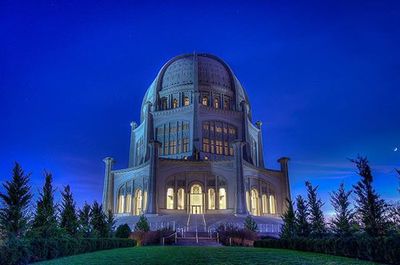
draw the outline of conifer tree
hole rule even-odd
[[[248,230],[253,232],[257,232],[258,228],[257,224],[253,218],[249,215],[245,218],[244,224],[244,228]]]
[[[325,221],[324,218],[322,210],[323,202],[319,199],[317,194],[318,186],[314,187],[312,185],[308,180],[306,184],[308,195],[309,218],[310,223],[311,233],[314,236],[320,237],[324,234],[326,233]]]
[[[106,221],[106,216],[103,211],[102,207],[103,206],[96,201],[92,204],[90,215],[90,224],[92,228],[93,234],[97,237],[99,237],[104,238],[108,236],[108,229]]]
[[[110,210],[107,211],[106,220],[108,235],[108,237],[112,237],[114,232],[115,226],[115,221],[116,223],[113,212]]]
[[[39,196],[37,203],[36,213],[33,222],[32,227],[34,232],[38,233],[38,235],[44,238],[49,237],[55,236],[58,226],[56,215],[56,206],[54,203],[54,194],[55,190],[53,189],[52,180],[52,174],[45,171],[44,177],[45,175],[45,183],[43,187],[42,191]]]
[[[142,214],[139,218],[139,219],[134,228],[134,231],[138,231],[147,232],[150,230],[150,225],[149,227],[148,219]]]
[[[368,235],[373,236],[380,236],[385,234],[387,229],[387,221],[385,218],[385,213],[387,209],[387,205],[384,200],[380,198],[379,194],[377,194],[372,185],[373,178],[369,164],[367,158],[359,156],[357,159],[351,160],[357,166],[358,172],[361,178],[354,187],[354,191],[356,195],[356,208],[357,212],[360,217],[361,225]]]
[[[307,207],[307,203],[301,195],[296,196],[296,204],[297,208],[296,213],[296,229],[297,235],[301,237],[305,237],[309,236],[310,232],[310,225],[308,221],[309,213]]]
[[[68,185],[64,187],[64,191],[62,193],[62,200],[60,216],[60,227],[64,228],[67,232],[69,234],[73,236],[75,236],[77,232],[78,226],[78,219],[76,211],[76,205],[74,201],[72,193],[69,185]]]
[[[13,170],[11,181],[6,181],[3,185],[5,192],[0,192],[0,199],[1,203],[0,214],[0,234],[2,234],[9,238],[14,237],[19,238],[25,234],[29,218],[28,211],[29,204],[32,196],[29,185],[29,175],[26,175],[18,163],[15,163]]]
[[[85,203],[81,210],[80,209],[78,213],[79,221],[79,233],[84,237],[90,237],[92,229],[91,228],[90,219],[90,215],[91,209],[90,205],[85,202]]]
[[[353,219],[354,214],[352,209],[350,207],[350,203],[349,198],[352,192],[353,191],[345,191],[344,183],[341,183],[338,190],[333,192],[331,195],[331,203],[335,211],[335,215],[332,221],[331,228],[333,232],[337,235],[342,237],[350,235],[352,231]]]
[[[290,199],[286,199],[287,205],[287,211],[282,215],[283,224],[280,236],[285,239],[290,239],[296,236],[296,219],[294,210],[293,203]]]

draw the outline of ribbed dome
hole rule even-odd
[[[232,80],[226,67],[219,61],[206,55],[196,55],[197,61],[197,71],[198,83],[201,85],[213,85],[231,89],[232,88],[231,81]],[[167,65],[164,73],[162,79],[161,89],[167,89],[173,87],[191,84],[193,84],[195,73],[195,55],[185,55],[184,57],[174,60],[168,65]]]
[[[144,106],[147,103],[155,104],[157,99],[157,95],[159,91],[182,87],[186,89],[191,87],[194,88],[194,82],[197,82],[198,86],[213,87],[218,87],[222,89],[228,89],[232,90],[236,98],[235,102],[238,106],[242,101],[246,101],[248,104],[248,98],[241,84],[227,64],[221,59],[214,55],[201,53],[203,54],[186,54],[174,57],[170,60],[162,67],[157,76],[148,89],[143,99],[142,106],[142,112],[141,119],[143,119],[145,110]]]

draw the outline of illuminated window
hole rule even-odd
[[[246,205],[249,212],[250,212],[250,196],[248,191],[246,191]]]
[[[169,141],[165,141],[164,146],[164,155],[168,155],[169,153]]]
[[[259,202],[258,191],[256,189],[252,189],[251,192],[251,211],[252,215],[256,215],[255,216],[259,215]]]
[[[170,143],[170,154],[176,154],[176,140],[171,140]]]
[[[217,108],[218,110],[219,106],[219,98],[215,98],[214,101],[214,108]]]
[[[167,191],[166,205],[167,209],[173,209],[174,207],[174,190],[172,188],[168,188]]]
[[[179,188],[178,191],[177,197],[178,201],[177,204],[177,208],[178,210],[182,210],[184,209],[185,197],[184,190],[183,188]]]
[[[173,99],[173,108],[177,108],[178,106],[178,100],[177,99]]]
[[[203,138],[203,151],[208,153],[210,151],[209,144],[209,139],[205,138]]]
[[[225,188],[220,188],[219,191],[219,209],[226,209],[227,205],[226,207],[226,192]]]
[[[210,123],[206,122],[204,123],[203,124],[203,129],[207,131],[209,130],[209,124]]]
[[[211,148],[210,149],[211,153],[215,153],[215,149],[214,140],[211,140],[211,145],[210,146]]]
[[[218,133],[222,133],[222,129],[220,124],[216,124],[215,131]]]
[[[264,194],[262,196],[262,210],[263,214],[267,214],[268,212],[268,203],[267,196],[268,195]]]
[[[207,96],[203,96],[202,101],[202,105],[207,106],[208,106],[208,97]]]
[[[125,191],[124,187],[122,187],[119,189],[118,198],[118,213],[122,213],[124,212],[125,200],[125,194],[124,196]]]
[[[229,147],[229,155],[232,156],[234,155],[234,152],[233,147]]]
[[[132,202],[132,198],[131,191],[132,187],[131,183],[128,183],[127,188],[126,186],[127,192],[125,200],[125,206],[126,204],[125,211],[125,212],[130,213],[131,211]]]
[[[188,138],[184,138],[183,141],[183,152],[188,152],[189,150],[189,140]]]
[[[216,154],[222,155],[223,154],[223,150],[222,141],[218,140],[216,140]]]
[[[142,194],[142,190],[138,189],[137,191],[136,189],[135,196],[135,215],[140,215],[142,212],[142,201],[143,199]]]
[[[209,188],[211,189],[208,189],[208,209],[213,210],[215,210],[215,190],[213,188]]]
[[[228,142],[225,141],[224,144],[224,153],[225,155],[229,155],[229,151]]]
[[[188,97],[184,97],[184,106],[189,106],[190,102],[189,98]]]
[[[270,209],[270,214],[276,214],[276,206],[275,197],[274,195],[270,195],[269,197]]]

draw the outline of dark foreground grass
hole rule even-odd
[[[101,251],[73,256],[34,264],[49,265],[74,264],[92,265],[147,264],[169,264],[173,265],[192,264],[258,264],[273,265],[312,264],[347,265],[352,264],[357,265],[366,264],[377,264],[348,258],[289,250],[261,248],[225,247],[201,247],[155,246],[153,247],[146,247],[124,248]]]

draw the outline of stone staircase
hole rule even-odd
[[[209,234],[206,230],[206,225],[204,215],[200,214],[190,214],[188,217],[186,230],[177,235],[177,241],[175,245],[182,246],[211,246],[215,247],[222,246],[218,241],[217,243],[217,238],[215,234]]]

